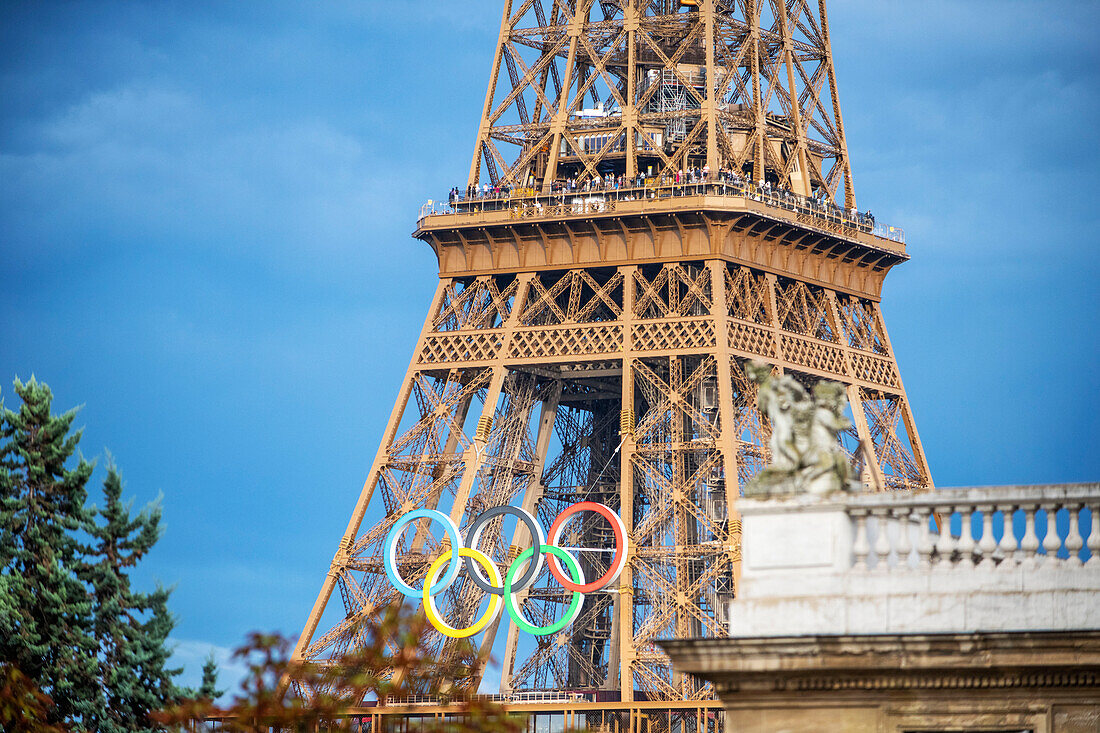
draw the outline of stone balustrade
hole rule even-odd
[[[1017,567],[1075,567],[1088,563],[1100,567],[1100,484],[1080,484],[1068,486],[1022,486],[945,490],[914,495],[907,493],[876,494],[853,496],[847,503],[847,513],[853,524],[852,566],[860,570],[895,571],[913,569],[1009,569]]]
[[[947,489],[921,493],[901,492],[741,501],[743,571],[729,615],[732,636],[960,632],[979,631],[1100,629],[1100,483],[1047,486],[1019,486]]]

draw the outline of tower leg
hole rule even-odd
[[[441,279],[437,287],[409,367],[407,371],[389,419],[380,445],[358,499],[352,515],[309,616],[292,654],[292,663],[301,661],[317,629],[320,619],[336,585],[347,565],[353,544],[379,479],[380,473],[411,394],[416,376],[416,362],[442,302],[449,280]]]
[[[902,417],[914,460],[927,489],[934,489],[934,485],[927,459],[917,430],[911,407],[903,386],[901,386],[903,402]],[[895,353],[892,347],[882,314],[881,305],[876,303],[874,309],[875,317],[882,335],[883,340],[896,367],[896,360]],[[900,372],[898,380],[901,385]]]
[[[628,356],[631,352],[632,326],[635,314],[636,277],[637,266],[628,266],[621,269],[624,275],[622,319],[624,324],[621,388],[621,428],[623,443],[620,454],[620,515],[625,525],[629,539],[628,556],[619,580],[618,629],[619,633],[620,687],[621,699],[624,703],[633,701],[635,652],[634,637],[634,592],[633,569],[637,543],[634,533],[635,528],[633,463],[635,450],[635,393],[633,360]]]
[[[731,371],[734,367],[729,349],[729,317],[727,285],[727,265],[724,261],[714,260],[708,262],[712,286],[712,311],[718,336],[716,340],[717,376],[720,435],[719,447],[722,457],[722,474],[728,543],[725,549],[731,566],[732,587],[729,592],[735,593],[740,577],[740,517],[736,506],[740,495],[738,449],[739,440],[736,435],[737,411],[733,390]],[[725,608],[715,608],[715,612],[724,616]],[[724,626],[728,629],[728,621],[723,621]],[[716,605],[722,601],[716,598]]]
[[[541,411],[535,445],[535,462],[532,479],[529,483],[520,507],[534,514],[536,505],[541,500],[544,489],[541,478],[558,409],[562,388],[561,381],[556,381],[552,387],[550,393],[542,403]],[[518,627],[509,620],[500,685],[501,694],[511,693],[511,681],[516,654],[516,645],[518,641]],[[518,522],[514,531],[510,545],[508,555],[518,554],[518,548],[528,540],[529,533],[525,525]],[[493,645],[500,622],[499,616],[487,630],[483,639],[481,650],[481,656],[484,661]],[[526,589],[521,596],[517,594],[517,601],[521,606],[526,593]],[[483,666],[478,677],[484,673]]]
[[[864,453],[864,459],[867,470],[871,477],[875,490],[882,491],[886,488],[883,472],[874,448],[874,442],[870,433],[866,417],[862,395],[860,387],[854,384],[850,384],[845,388],[853,415],[853,420],[860,443],[860,448]]]

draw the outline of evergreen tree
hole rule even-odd
[[[64,466],[74,454],[81,432],[69,433],[76,410],[57,416],[51,414],[52,395],[48,387],[32,378],[26,385],[16,380],[14,389],[23,402],[18,412],[0,408],[0,590],[0,658],[18,668],[56,703],[49,713],[49,722],[88,722],[97,696],[96,644],[92,634],[92,603],[86,588],[77,576],[83,551],[78,538],[92,526],[85,507],[86,485],[93,467],[81,458],[72,470]]]
[[[165,642],[175,623],[167,609],[168,591],[161,588],[152,593],[139,593],[132,590],[128,573],[149,551],[159,539],[160,508],[154,504],[131,516],[131,506],[122,502],[122,483],[116,468],[111,464],[104,486],[105,506],[95,511],[99,520],[89,530],[93,540],[91,557],[81,574],[92,590],[95,640],[98,648],[101,688],[89,727],[104,733],[120,733],[124,731],[161,730],[146,717],[150,711],[161,709],[177,701],[181,694],[171,678],[180,671],[166,668],[170,654]]]
[[[226,690],[217,690],[217,683],[218,671],[216,662],[212,651],[203,665],[202,674],[202,681],[197,696],[199,698],[213,701],[218,699]]]
[[[15,391],[24,403],[17,413],[0,406],[0,665],[34,690],[38,690],[55,704],[45,712],[48,724],[61,723],[79,731],[113,732],[162,730],[148,715],[178,702],[184,693],[172,681],[178,671],[166,668],[171,654],[166,641],[175,623],[167,607],[169,592],[161,587],[149,594],[133,591],[128,574],[159,540],[160,509],[154,504],[132,517],[130,505],[122,503],[122,482],[113,464],[108,468],[102,509],[87,509],[87,483],[94,467],[81,458],[68,470],[82,432],[70,432],[76,410],[52,416],[50,388],[33,379],[27,384],[15,381]]]

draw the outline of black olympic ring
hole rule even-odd
[[[487,510],[479,515],[468,528],[465,546],[476,550],[480,534],[486,524],[495,517],[507,514],[513,515],[527,525],[531,536],[532,550],[537,561],[527,563],[527,570],[512,585],[513,592],[525,589],[535,578],[542,569],[542,546],[545,542],[544,531],[531,514],[521,509],[510,506],[498,506]],[[481,571],[470,556],[463,556],[462,560],[467,574],[477,586],[487,593],[502,595],[505,591],[504,587],[494,586],[482,576]]]

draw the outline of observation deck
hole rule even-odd
[[[787,192],[739,182],[713,181],[693,183],[580,189],[544,194],[526,190],[423,204],[413,236],[431,245],[438,256],[441,276],[461,276],[523,271],[668,262],[716,257],[878,299],[883,277],[891,267],[908,259],[903,229],[873,223],[873,218]]]

